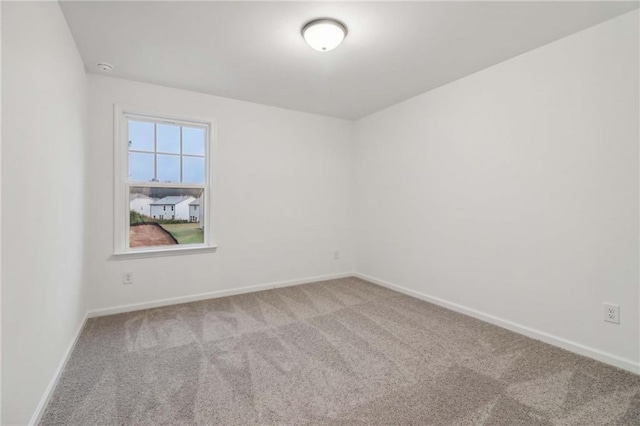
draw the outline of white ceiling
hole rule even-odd
[[[88,71],[99,74],[96,63],[107,62],[114,65],[113,76],[303,111],[350,119],[356,119],[631,10],[638,7],[638,2],[254,2],[123,2],[69,1],[60,3]],[[334,51],[321,53],[311,49],[300,36],[300,28],[306,21],[319,17],[334,17],[344,22],[350,30],[345,42]]]

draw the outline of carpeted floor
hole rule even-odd
[[[640,377],[355,278],[347,278],[92,319],[87,323],[40,424],[48,425],[333,424],[537,425],[554,424],[569,425],[640,424]]]

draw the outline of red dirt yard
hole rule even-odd
[[[177,244],[177,242],[170,233],[165,230],[159,225],[154,223],[148,224],[135,224],[130,227],[130,234],[129,238],[130,242],[130,247],[146,247],[153,246],[172,245]]]

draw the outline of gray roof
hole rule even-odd
[[[195,205],[199,206],[200,204],[200,199],[198,199],[200,198],[196,199],[190,203],[188,204],[191,206],[197,206]]]
[[[152,200],[152,198],[144,194],[138,193],[132,193],[134,194],[130,194],[130,201],[132,201],[136,199],[147,199]]]
[[[182,202],[189,199],[194,198],[190,196],[168,196],[153,202],[151,205],[174,205]]]

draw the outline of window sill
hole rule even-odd
[[[187,246],[185,247],[165,249],[150,249],[132,250],[114,253],[111,257],[112,260],[119,260],[141,258],[147,258],[169,256],[176,256],[194,254],[198,254],[215,252],[217,250],[217,246]]]

